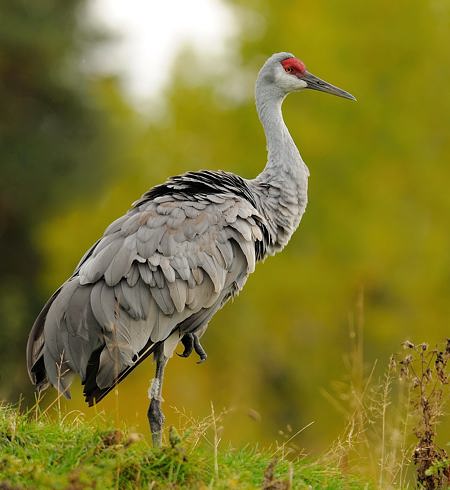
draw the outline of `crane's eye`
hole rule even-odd
[[[290,66],[289,66],[285,68],[285,71],[288,73],[293,73],[293,68]]]

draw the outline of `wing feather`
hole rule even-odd
[[[141,263],[138,266],[139,272],[142,279],[147,285],[151,285],[154,281],[152,271],[148,265],[149,264],[145,264]]]
[[[141,301],[140,292],[142,286],[138,287],[130,287],[126,280],[122,280],[120,283],[120,287],[122,295],[116,295],[120,304],[121,304],[123,309],[128,312],[131,317],[136,320],[141,320],[146,318],[147,314]]]
[[[130,287],[134,287],[139,279],[140,275],[139,272],[138,264],[132,264],[128,272],[125,276],[127,282]]]
[[[150,288],[151,294],[153,298],[156,302],[160,310],[166,315],[173,315],[175,307],[173,303],[167,286],[161,288],[158,287],[154,288]]]
[[[180,279],[176,279],[174,282],[170,282],[167,284],[172,301],[176,309],[179,313],[183,311],[186,305],[187,291],[187,286],[186,282]]]
[[[118,283],[121,279],[129,273],[132,263],[137,258],[136,239],[136,234],[130,234],[124,239],[121,246],[117,252],[116,252],[104,274],[104,279],[109,286],[113,286]]]
[[[115,236],[113,237],[106,237],[99,242],[92,256],[88,259],[85,262],[80,268],[79,275],[81,285],[86,284],[93,283],[100,279],[104,274],[114,257],[122,246],[122,241],[120,237]]]

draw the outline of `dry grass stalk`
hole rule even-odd
[[[409,341],[404,342],[404,347],[410,352],[400,361],[401,369],[401,375],[412,385],[412,397],[411,401],[416,417],[414,428],[414,433],[417,439],[417,443],[414,449],[413,458],[416,468],[418,485],[427,490],[446,488],[450,485],[450,461],[446,451],[438,446],[436,440],[437,433],[436,428],[443,415],[444,404],[448,398],[444,393],[449,391],[450,338],[443,349],[430,349],[426,343],[416,345]]]

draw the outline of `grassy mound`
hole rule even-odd
[[[56,421],[36,412],[25,414],[10,406],[1,406],[0,411],[0,490],[31,489],[63,489],[68,490],[95,489],[137,489],[182,488],[247,489],[262,488],[266,490],[279,490],[292,488],[333,489],[361,489],[370,487],[350,476],[341,474],[338,470],[300,459],[285,458],[280,450],[253,448],[218,448],[218,444],[208,442],[202,427],[192,427],[184,431],[181,437],[172,428],[167,446],[155,450],[143,436],[124,429],[118,429],[100,417],[88,423],[73,413]]]

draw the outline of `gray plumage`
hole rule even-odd
[[[204,352],[198,342],[212,316],[231,298],[239,293],[258,261],[281,250],[287,243],[298,225],[306,207],[308,171],[283,121],[281,110],[282,101],[288,93],[308,87],[309,77],[318,80],[306,71],[292,73],[282,64],[287,60],[297,60],[289,53],[278,53],[269,58],[259,73],[256,85],[256,107],[267,137],[268,160],[263,172],[254,179],[248,180],[226,172],[199,171],[174,177],[144,194],[125,215],[113,222],[106,230],[103,236],[83,257],[72,276],[51,297],[34,323],[27,346],[27,362],[31,381],[41,389],[50,384],[68,396],[71,377],[75,373],[81,377],[87,402],[91,404],[101,399],[136,366],[154,351],[165,359],[171,356],[179,341],[194,335],[196,350],[202,357]],[[345,96],[345,92],[328,85],[330,92]],[[160,375],[156,377],[162,382],[162,365]]]

